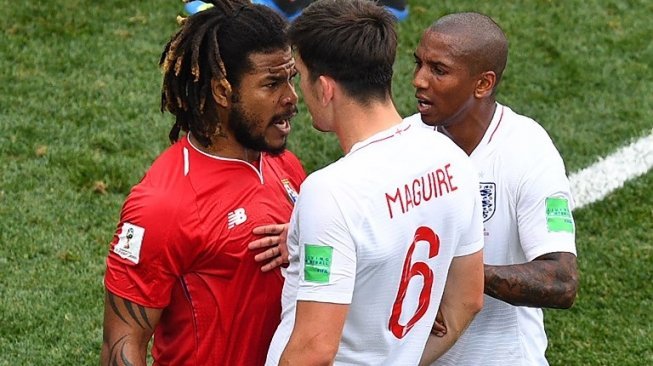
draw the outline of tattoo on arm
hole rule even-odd
[[[135,366],[145,365],[145,355],[148,343],[154,330],[154,326],[158,323],[159,316],[157,312],[127,300],[106,291],[104,343],[102,354],[102,364],[113,366]]]
[[[569,308],[574,302],[578,286],[578,278],[576,256],[570,253],[550,253],[539,257],[528,263],[501,266],[485,265],[485,294],[516,306],[524,306],[554,308]]]
[[[122,365],[129,366],[134,366],[134,363],[131,362],[126,354],[126,342],[127,334],[117,340],[111,347],[109,361],[109,365],[114,366],[119,366],[118,356],[122,362]]]
[[[153,328],[151,324],[145,309],[143,306],[133,303],[125,299],[122,299],[124,307],[126,308],[129,316],[129,319],[134,321],[140,328],[144,329],[153,330]],[[129,320],[125,319],[127,314],[123,314],[119,309],[116,303],[115,295],[107,291],[108,300],[114,313],[126,324],[131,325]],[[134,310],[134,305],[138,310],[138,315]]]

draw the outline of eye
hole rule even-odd
[[[446,74],[446,71],[441,67],[437,65],[434,65],[430,67],[430,69],[431,73],[441,76]]]
[[[266,84],[264,84],[264,87],[272,89],[277,87],[279,83],[279,81],[277,80],[273,81],[272,81]]]

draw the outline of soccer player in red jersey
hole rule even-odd
[[[286,33],[286,21],[267,7],[244,1],[213,1],[213,7],[186,18],[180,29],[166,45],[160,61],[163,70],[162,109],[176,116],[169,138],[174,144],[156,159],[141,181],[131,191],[124,204],[107,260],[105,283],[104,340],[101,353],[102,365],[145,365],[148,343],[154,334],[152,353],[155,365],[263,365],[271,338],[280,320],[280,298],[283,280],[279,269],[263,272],[254,256],[279,251],[273,247],[265,251],[248,249],[246,244],[262,236],[251,233],[254,227],[288,222],[300,184],[306,175],[298,159],[285,149],[291,119],[296,113],[297,96],[292,82],[296,72]]]

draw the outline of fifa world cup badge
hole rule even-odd
[[[118,241],[113,248],[113,252],[120,256],[122,258],[130,261],[135,264],[139,264],[140,252],[145,229],[127,222],[125,222],[119,235],[118,236]]]

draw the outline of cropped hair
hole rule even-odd
[[[201,11],[182,20],[180,28],[166,45],[160,59],[160,66],[163,72],[163,79],[161,97],[161,111],[168,111],[175,116],[175,122],[169,134],[170,142],[178,141],[180,131],[189,132],[205,147],[211,146],[211,137],[222,127],[215,112],[216,106],[213,99],[211,81],[215,80],[226,89],[236,93],[243,75],[254,67],[248,57],[253,53],[268,53],[288,48],[287,23],[281,16],[266,6],[252,4],[247,0],[212,0],[213,7]]]
[[[460,58],[468,67],[470,73],[479,73],[492,70],[496,75],[496,81],[493,94],[496,93],[508,60],[508,41],[506,35],[497,23],[490,17],[480,13],[473,12],[452,13],[439,19],[428,28],[429,31],[456,36],[458,41],[456,47]]]
[[[370,0],[318,0],[304,9],[302,13],[290,26],[289,37],[294,49],[308,69],[309,77],[313,83],[321,75],[329,76],[338,82],[349,96],[360,103],[367,104],[373,100],[385,100],[391,96],[391,87],[397,44],[397,35],[394,26],[395,18],[382,7]]]

